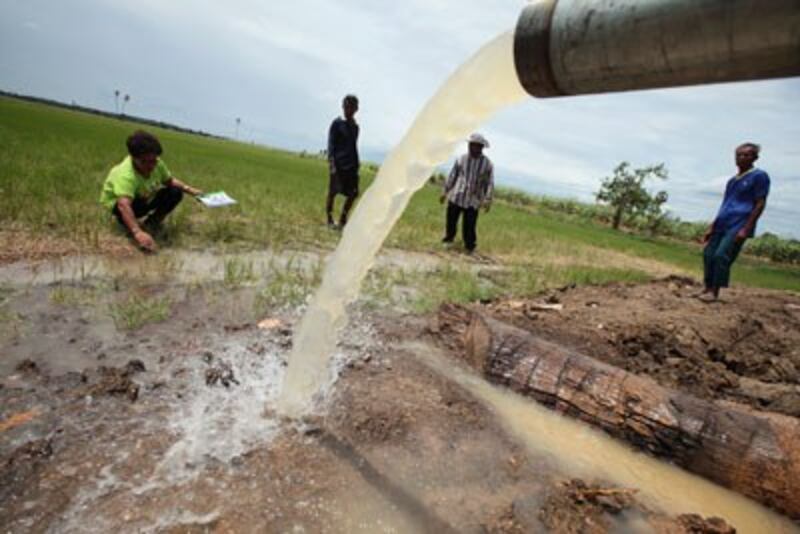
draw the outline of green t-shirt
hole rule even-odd
[[[164,162],[159,158],[155,167],[149,177],[145,178],[135,170],[131,157],[127,156],[122,162],[111,169],[104,183],[99,202],[106,208],[112,211],[120,197],[141,198],[148,199],[171,178],[171,174]]]

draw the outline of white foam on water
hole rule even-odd
[[[246,347],[252,339],[241,341],[235,346],[226,338],[218,342],[224,349],[216,351],[211,367],[225,361],[233,370],[234,377],[240,382],[227,388],[219,384],[212,386],[205,386],[205,372],[210,366],[199,361],[190,371],[189,382],[193,385],[176,408],[169,429],[178,439],[165,454],[149,483],[136,491],[142,493],[157,487],[180,484],[194,479],[209,462],[229,463],[235,458],[257,447],[263,447],[276,437],[282,428],[274,409],[286,369],[284,357],[275,346],[268,349],[263,355],[255,354]],[[357,356],[366,348],[373,349],[376,343],[372,325],[361,320],[353,329],[346,345],[338,346],[331,359],[328,378],[314,398],[312,412],[321,415],[327,407],[327,401],[341,370],[348,361]]]
[[[322,282],[297,332],[278,406],[281,413],[296,417],[310,410],[315,393],[329,380],[327,363],[333,353],[338,333],[346,322],[345,306],[356,299],[362,282],[375,260],[375,256],[414,193],[426,183],[436,166],[447,159],[458,145],[466,145],[466,136],[501,108],[527,98],[517,78],[513,60],[513,32],[507,32],[488,44],[454,73],[424,107],[399,145],[388,155],[371,187],[366,191],[344,231],[339,245],[327,262]]]
[[[198,354],[168,365],[162,372],[168,375],[181,368],[187,369],[173,383],[185,385],[179,399],[173,390],[163,398],[172,407],[168,417],[143,417],[140,423],[146,435],[158,432],[175,436],[175,440],[156,464],[150,475],[137,474],[121,476],[132,456],[130,448],[138,448],[136,437],[107,443],[114,451],[112,461],[102,467],[97,477],[82,486],[65,512],[49,529],[54,532],[109,532],[129,523],[138,532],[158,532],[170,527],[185,525],[205,525],[214,521],[231,504],[222,500],[218,510],[204,510],[201,516],[185,508],[191,502],[195,483],[202,480],[209,466],[231,465],[234,459],[256,448],[264,448],[286,428],[270,408],[274,406],[285,371],[285,355],[276,338],[266,338],[259,332],[233,341],[228,337],[221,337],[208,344],[207,350],[215,356],[208,363]],[[330,395],[341,371],[348,362],[380,348],[372,324],[361,317],[350,331],[347,341],[338,346],[331,360],[330,380],[323,386],[314,400],[313,414],[323,415],[328,406]],[[129,518],[110,515],[120,504],[113,505],[105,511],[109,500],[136,501],[141,498],[151,503],[154,497],[166,507],[174,506],[176,497],[185,507],[167,511],[152,510],[152,503],[141,511],[133,510]],[[229,365],[238,383],[225,388],[222,384],[206,385],[205,371],[222,363]],[[247,347],[257,340],[267,349],[260,355]],[[224,492],[224,484],[218,491]]]
[[[155,471],[154,478],[160,483],[175,484],[193,479],[208,461],[217,461],[226,463],[255,447],[269,442],[278,432],[278,421],[265,414],[265,407],[274,404],[284,372],[280,355],[268,352],[262,355],[255,355],[244,346],[229,346],[225,352],[217,351],[214,360],[209,364],[198,363],[190,371],[189,381],[193,386],[187,392],[171,418],[170,431],[179,438],[169,449]],[[229,365],[238,384],[205,386],[205,370],[223,362]]]

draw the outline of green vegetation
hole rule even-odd
[[[747,245],[747,252],[755,256],[766,257],[773,261],[787,263],[800,264],[800,241],[782,239],[775,235],[767,232],[750,241]]]
[[[451,252],[444,255],[452,270],[435,274],[403,274],[407,280],[374,279],[374,294],[391,297],[390,285],[423,282],[428,300],[458,296],[460,300],[519,294],[570,283],[591,283],[615,280],[635,280],[676,272],[697,275],[701,272],[701,250],[698,244],[615,231],[607,226],[614,214],[608,207],[536,197],[501,189],[493,211],[479,220],[479,253],[492,259],[494,269],[482,269],[477,277],[463,255]],[[167,221],[170,248],[212,248],[224,253],[268,248],[274,251],[311,248],[332,249],[340,235],[325,228],[323,207],[327,181],[326,163],[320,159],[256,146],[147,127],[161,139],[165,149],[164,159],[176,176],[206,190],[224,190],[240,201],[236,207],[212,210],[186,200]],[[138,125],[129,122],[0,97],[0,192],[4,199],[0,222],[40,235],[55,236],[81,244],[86,250],[95,251],[111,238],[122,239],[96,200],[107,171],[125,156],[124,140]],[[418,191],[387,242],[387,246],[443,255],[439,241],[445,221],[435,186]],[[272,266],[258,300],[262,307],[303,302],[321,276],[320,267]],[[743,256],[733,271],[734,284],[800,291],[800,270]],[[253,267],[231,258],[225,265],[225,283],[233,288],[249,282]],[[369,164],[363,169],[362,190],[368,187],[378,168]],[[758,239],[747,245],[745,251],[757,250]],[[685,235],[694,231],[691,225],[679,227]],[[658,231],[675,226],[667,219]]]
[[[229,288],[234,289],[255,281],[258,278],[255,276],[252,262],[246,261],[237,257],[233,257],[224,259],[224,285]]]
[[[645,187],[645,182],[652,178],[665,180],[669,176],[663,164],[641,168],[631,169],[629,162],[622,162],[615,168],[612,176],[604,178],[599,191],[596,196],[598,201],[606,203],[613,209],[612,227],[617,230],[624,219],[642,218],[646,221],[650,233],[655,233],[660,223],[663,219],[661,208],[668,198],[666,191],[661,191],[653,195]]]
[[[529,210],[533,210],[563,220],[577,222],[592,222],[613,226],[614,210],[610,205],[582,203],[574,200],[543,197],[508,188],[499,188],[495,196],[510,205]],[[688,222],[668,213],[664,214],[656,212],[657,218],[648,217],[646,213],[632,215],[625,219],[622,226],[633,233],[651,236],[657,235],[690,244],[697,243],[708,227],[708,223]],[[745,255],[770,259],[773,262],[788,264],[800,264],[800,241],[793,239],[784,239],[769,233],[765,233],[750,240],[744,250]]]
[[[4,338],[16,330],[21,319],[17,313],[9,309],[8,302],[13,294],[12,290],[1,285],[0,286],[0,339]]]
[[[50,301],[60,306],[71,307],[87,306],[95,303],[97,297],[95,288],[88,288],[74,287],[62,285],[58,285],[51,290],[49,296]]]
[[[266,277],[266,285],[256,294],[255,309],[256,315],[260,316],[274,308],[295,307],[305,302],[321,281],[323,266],[320,262],[310,266],[301,264],[291,259],[286,265],[281,266],[274,262],[270,263]]]
[[[109,308],[111,316],[117,328],[121,330],[136,330],[146,324],[160,322],[166,320],[170,314],[170,301],[168,297],[152,297],[136,295],[132,295],[121,302],[112,304]]]

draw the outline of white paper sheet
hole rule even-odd
[[[232,205],[238,202],[222,191],[217,192],[207,193],[196,198],[206,206],[212,208]]]

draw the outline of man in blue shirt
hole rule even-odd
[[[330,228],[339,229],[346,224],[349,211],[359,193],[359,170],[360,164],[357,146],[359,127],[354,118],[359,106],[357,97],[353,95],[348,95],[344,97],[342,106],[344,118],[336,118],[332,123],[329,130],[327,153],[330,173],[328,194],[326,204],[327,223]],[[334,223],[333,214],[335,195],[342,194],[346,199],[343,205],[338,227]]]
[[[767,173],[753,165],[759,156],[760,146],[753,143],[744,143],[736,149],[735,158],[739,173],[730,179],[727,184],[722,204],[716,217],[704,235],[703,241],[706,245],[704,252],[704,278],[705,288],[700,297],[704,300],[712,301],[718,299],[721,287],[728,287],[731,266],[738,255],[746,239],[754,236],[757,221],[763,212],[770,187],[770,179]]]

